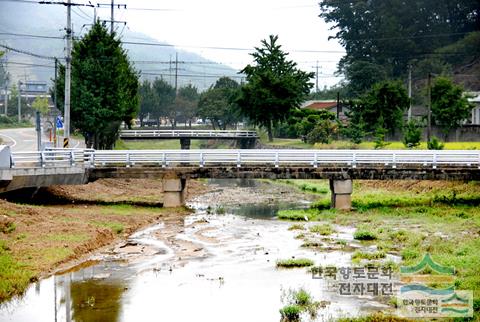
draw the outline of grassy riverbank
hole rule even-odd
[[[455,270],[455,285],[457,289],[474,290],[474,299],[475,321],[480,320],[480,182],[442,182],[420,181],[354,181],[354,190],[352,197],[353,211],[347,212],[329,209],[330,194],[327,180],[286,180],[281,183],[293,185],[304,191],[317,194],[319,198],[308,210],[299,210],[281,211],[278,217],[285,219],[318,221],[330,225],[352,226],[356,228],[355,238],[364,245],[376,246],[376,252],[366,254],[361,252],[352,252],[353,261],[363,263],[383,258],[386,253],[401,256],[401,265],[412,265],[418,263],[426,253],[430,253],[435,261],[445,266],[453,266]],[[315,243],[310,237],[309,242],[318,247],[322,243]]]
[[[147,180],[103,180],[83,186],[58,187],[40,192],[30,205],[21,204],[0,200],[0,302],[24,292],[31,282],[68,266],[80,259],[84,259],[90,252],[124,238],[134,231],[155,222],[184,217],[190,212],[185,208],[167,209],[158,206],[162,200],[161,181]],[[189,192],[194,193],[200,189],[193,181]]]
[[[320,144],[322,143],[311,144],[305,143],[299,139],[291,139],[275,138],[274,142],[270,142],[265,138],[260,138],[263,145],[273,148],[282,148],[305,149],[374,149],[375,143],[373,142],[363,142],[359,144],[354,144],[348,141],[334,141],[330,144]],[[444,150],[480,150],[480,142],[445,142]],[[397,149],[402,150],[406,148],[402,142],[398,141],[388,142],[388,144],[383,148],[388,150]],[[427,142],[422,142],[416,149],[427,149]]]

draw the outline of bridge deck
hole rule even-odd
[[[122,140],[140,140],[163,139],[223,139],[234,140],[257,139],[259,135],[254,131],[220,130],[122,130],[119,135]]]

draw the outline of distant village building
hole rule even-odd
[[[471,124],[474,125],[480,125],[480,92],[469,92],[466,94],[472,97],[467,100],[475,105],[476,106],[472,109]]]
[[[341,120],[346,119],[346,117],[345,112],[346,108],[342,106],[340,101],[340,106],[337,107],[337,101],[335,100],[308,100],[310,101],[305,101],[301,106],[302,109],[321,110],[325,110],[334,113],[336,116],[338,112],[338,116]]]

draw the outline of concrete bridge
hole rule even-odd
[[[123,140],[145,140],[174,139],[180,139],[181,149],[190,149],[191,141],[192,139],[205,140],[215,139],[230,140],[237,140],[237,147],[241,149],[249,149],[254,148],[258,137],[257,133],[254,131],[232,130],[121,130],[119,137]]]
[[[0,193],[30,187],[43,187],[52,185],[75,184],[84,184],[102,178],[150,178],[163,180],[165,207],[174,207],[184,204],[186,180],[198,178],[214,178],[227,179],[231,178],[306,179],[329,179],[332,196],[332,206],[341,209],[351,208],[352,179],[384,180],[389,179],[446,180],[480,180],[480,151],[468,150],[443,151],[421,150],[159,150],[119,151],[71,150],[57,149],[41,151],[11,153],[6,146],[0,149]]]

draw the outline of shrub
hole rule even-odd
[[[409,121],[404,125],[404,132],[403,143],[406,147],[410,149],[416,147],[420,145],[421,136],[422,132],[421,129],[421,125],[417,120],[413,119]]]
[[[382,259],[386,257],[386,254],[383,252],[366,252],[356,251],[352,256],[352,260],[358,259],[362,259],[373,260]]]
[[[427,146],[429,150],[443,150],[444,146],[444,145],[437,137],[433,136],[430,140],[430,141],[427,142]]]
[[[305,229],[304,225],[300,224],[295,224],[291,225],[288,229],[289,230],[303,230]]]
[[[299,221],[308,221],[313,217],[313,213],[311,211],[303,210],[282,210],[277,213],[277,217],[280,219],[284,220]]]

